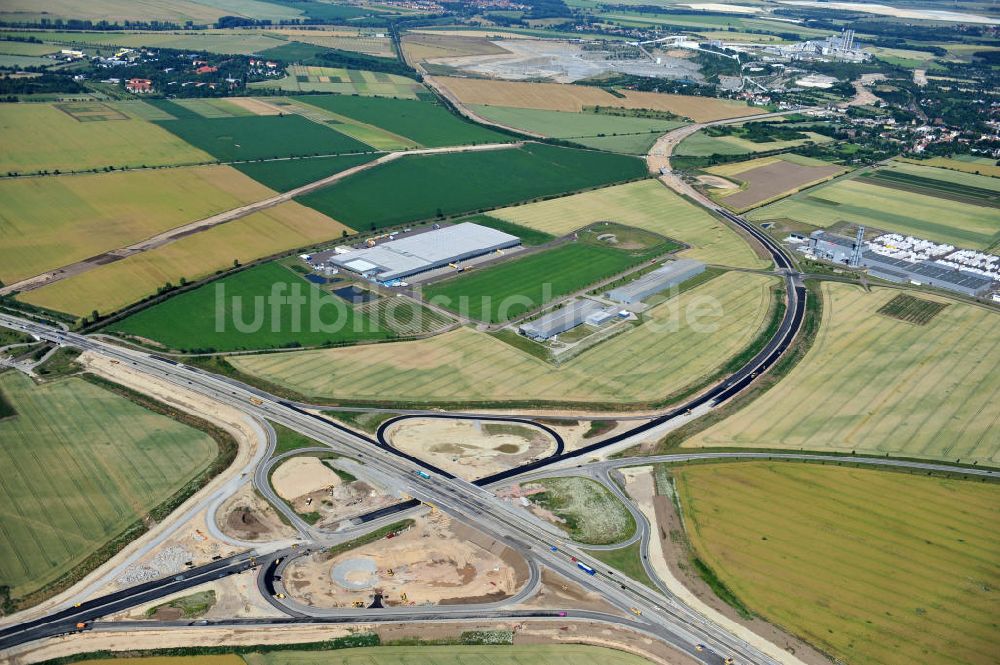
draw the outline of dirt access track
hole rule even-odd
[[[516,593],[529,579],[529,570],[525,561],[506,545],[462,524],[455,523],[440,513],[433,510],[429,515],[418,517],[413,527],[390,539],[385,538],[335,556],[322,552],[296,560],[284,572],[283,583],[291,598],[308,605],[325,608],[350,607],[356,602],[370,604],[375,594],[381,594],[385,606],[447,605],[497,602]]]
[[[493,422],[485,420],[433,418],[413,418],[404,420],[392,426],[386,433],[386,438],[396,449],[419,458],[466,480],[473,480],[504,471],[552,454],[557,448],[556,441],[543,430],[528,425]]]

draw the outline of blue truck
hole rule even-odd
[[[422,478],[425,479],[429,480],[431,478],[429,474],[423,471],[418,470],[417,472],[416,470],[416,474]]]
[[[589,566],[581,562],[577,562],[577,566],[587,574],[592,576],[596,574],[596,570]]]

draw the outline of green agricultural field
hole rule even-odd
[[[209,155],[153,124],[140,119],[128,119],[97,122],[82,122],[51,104],[2,104],[0,108],[0,142],[4,147],[0,159],[0,173],[16,172],[21,173],[82,170],[111,166],[172,165],[212,161]]]
[[[679,156],[690,156],[694,157],[707,156],[715,154],[728,155],[734,155],[777,150],[800,146],[810,141],[817,143],[823,143],[831,141],[830,137],[814,133],[807,133],[808,138],[791,140],[763,142],[756,142],[737,136],[707,136],[703,131],[699,131],[684,139],[677,147],[673,153]]]
[[[983,249],[1000,240],[1000,217],[992,206],[954,200],[955,195],[947,190],[968,189],[1000,191],[1000,181],[993,178],[943,169],[896,163],[882,181],[869,178],[855,178],[841,179],[797,194],[749,213],[749,218],[758,221],[773,219],[789,219],[817,226],[827,227],[842,221],[907,234],[970,249]],[[903,190],[897,181],[911,174],[919,178],[942,181],[936,188],[910,186]]]
[[[311,95],[296,99],[337,114],[379,127],[387,131],[410,139],[423,146],[430,147],[503,142],[513,141],[511,137],[461,119],[438,102],[372,97],[360,97],[336,95]]]
[[[768,261],[757,256],[749,245],[731,229],[699,207],[688,202],[658,181],[646,180],[522,206],[513,207],[491,212],[491,216],[559,236],[567,234],[600,221],[609,221],[646,230],[684,242],[692,248],[681,252],[679,256],[727,266],[759,268],[769,265]]]
[[[296,199],[356,229],[375,229],[443,216],[461,214],[545,196],[551,196],[646,175],[646,167],[642,161],[631,157],[530,143],[520,148],[410,156],[378,166]]]
[[[233,169],[223,166],[198,167],[4,180],[0,182],[0,199],[5,203],[0,209],[0,280],[8,284],[148,238],[166,230],[205,218],[220,212],[273,196],[273,192]]]
[[[579,113],[482,105],[472,105],[472,109],[481,117],[514,128],[524,130],[545,136],[570,140],[587,145],[589,139],[601,139],[604,143],[603,149],[633,154],[644,154],[659,136],[686,123],[682,121],[601,114],[590,112]]]
[[[17,416],[0,421],[0,466],[6,470],[0,492],[0,585],[9,585],[15,598],[31,593],[61,577],[182,487],[210,464],[217,454],[217,445],[208,435],[136,405],[122,397],[75,377],[38,385],[18,372],[0,373],[0,391],[16,410]]]
[[[969,481],[947,480],[883,471],[776,462],[748,462],[681,467],[673,470],[689,536],[696,553],[749,609],[811,643],[836,661],[868,665],[885,663],[984,664],[995,662],[997,633],[995,591],[1000,585],[1000,538],[994,528],[983,528],[1000,520],[1000,486]]]
[[[287,75],[283,78],[251,83],[248,87],[252,89],[274,89],[294,93],[310,92],[315,93],[332,93],[342,95],[357,95],[417,99],[418,93],[427,92],[422,84],[413,79],[395,74],[319,66],[293,65],[287,69]]]
[[[298,114],[316,123],[335,127],[337,131],[369,145],[378,150],[394,151],[420,147],[418,143],[412,140],[387,131],[379,127],[305,103],[299,100],[285,97],[280,97],[267,101],[282,112]]]
[[[786,377],[747,407],[686,442],[684,446],[712,446],[817,450],[844,453],[892,454],[913,457],[1000,465],[1000,441],[996,436],[1000,415],[993,406],[1000,395],[1000,377],[994,369],[1000,364],[1000,341],[996,334],[1000,316],[986,309],[925,294],[920,298],[950,304],[921,326],[877,313],[899,293],[893,289],[875,289],[870,292],[848,284],[823,283],[823,317],[815,343],[803,359]]]
[[[226,118],[203,118],[167,100],[159,100],[155,104],[179,119],[158,121],[157,124],[221,161],[251,160],[280,157],[367,152],[373,148],[346,135],[324,127],[297,115],[232,117]]]
[[[529,499],[533,504],[552,512],[559,521],[554,522],[575,541],[587,544],[600,545],[620,542],[632,536],[636,528],[635,521],[625,505],[600,484],[590,479],[579,477],[551,478],[529,482],[525,487],[529,489],[537,485],[544,488],[544,492],[530,495]]]
[[[301,158],[289,160],[282,159],[259,162],[238,163],[233,165],[239,171],[268,187],[280,192],[288,191],[337,173],[369,162],[380,156],[371,152],[367,154],[341,155],[329,157]]]
[[[604,406],[658,401],[714,373],[727,359],[747,347],[765,324],[776,279],[760,275],[726,273],[647,311],[644,322],[556,366],[521,351],[489,335],[465,327],[425,340],[365,346],[350,349],[306,351],[286,354],[234,356],[227,359],[238,369],[310,396],[335,399],[432,404],[575,402]]]
[[[635,252],[631,252],[587,242],[575,242],[518,258],[426,287],[423,292],[424,298],[432,303],[471,318],[494,324],[516,319],[543,305],[607,279],[649,260],[653,257],[679,247],[675,244],[666,241],[653,248]]]
[[[358,341],[386,339],[392,335],[379,327],[365,315],[359,315],[343,300],[326,292],[276,263],[266,263],[184,293],[111,325],[108,331],[150,339],[178,350],[206,350],[225,351],[303,346],[336,345]],[[301,297],[306,303],[301,306],[281,305],[276,318],[270,297],[272,293],[280,297]],[[314,322],[311,308],[313,302],[319,308]],[[217,310],[220,301],[224,307],[221,316]]]

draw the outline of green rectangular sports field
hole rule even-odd
[[[326,188],[307,194],[297,200],[355,229],[368,230],[432,218],[478,211],[542,197],[546,197],[645,176],[647,172],[644,162],[634,157],[530,143],[520,148],[413,156],[408,156],[359,173]]]
[[[491,323],[498,323],[516,318],[546,303],[608,278],[648,259],[652,252],[633,253],[609,247],[603,247],[577,242],[533,254],[430,286],[423,291],[425,299],[462,315]]]

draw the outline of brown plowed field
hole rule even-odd
[[[791,194],[808,185],[818,183],[842,173],[844,169],[838,166],[807,166],[779,160],[732,176],[748,184],[746,188],[724,197],[722,201],[726,206],[734,210],[744,210],[771,200],[783,194]]]

